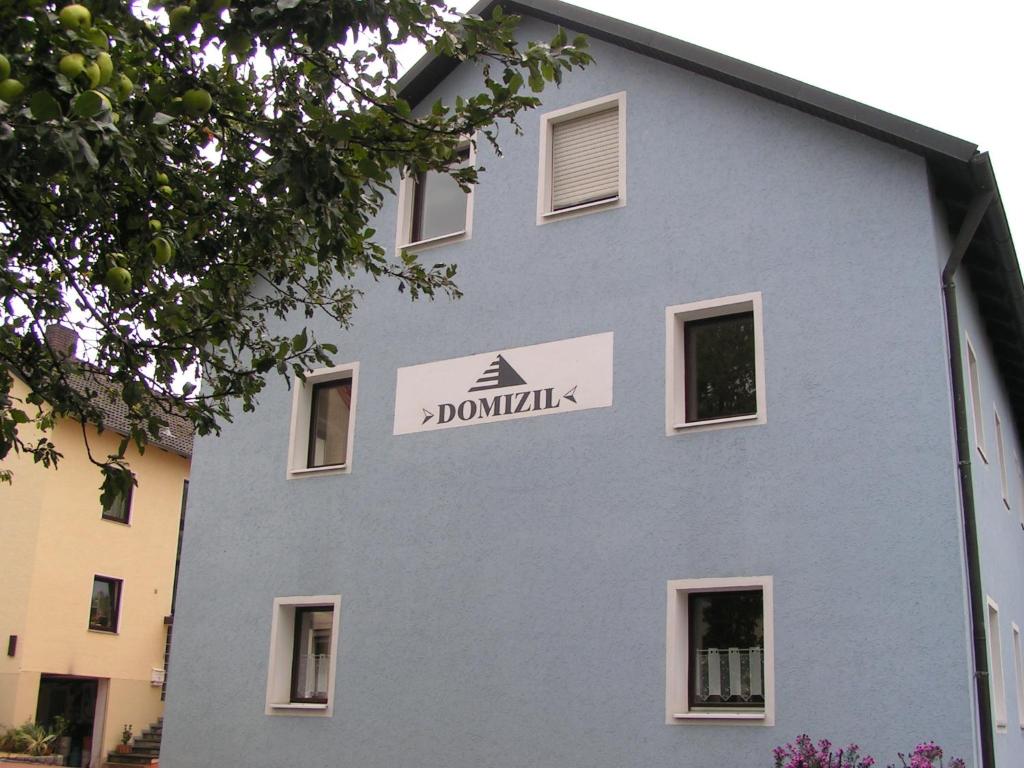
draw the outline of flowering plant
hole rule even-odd
[[[907,756],[902,753],[898,753],[903,768],[936,768],[943,768],[942,756],[943,752],[941,748],[933,742],[926,742],[917,745],[914,750],[909,756],[909,762],[907,762]],[[965,768],[965,762],[960,758],[953,758],[949,764],[949,768]],[[887,768],[897,768],[894,764]]]
[[[826,739],[820,740],[816,745],[807,734],[802,734],[793,742],[774,749],[775,768],[870,768],[875,765],[874,759],[868,756],[860,757],[858,745],[851,744],[833,754],[832,743]]]

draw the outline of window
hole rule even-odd
[[[285,597],[275,599],[272,620],[266,708],[266,714],[312,715],[329,716],[333,713],[333,692],[335,683],[340,611],[340,595]]]
[[[977,358],[973,347],[968,336],[967,343],[968,373],[976,446],[979,453],[984,461],[988,462],[985,446],[984,425]]]
[[[668,582],[667,638],[666,723],[677,724],[712,721],[774,725],[774,665],[772,576],[741,578],[676,580]]]
[[[542,225],[552,220],[625,205],[625,91],[542,115],[541,120],[537,223]]]
[[[296,607],[294,620],[295,636],[292,653],[291,702],[315,702],[326,703],[328,694],[328,679],[333,619],[333,606]]]
[[[752,293],[715,300],[668,307],[666,313],[666,434],[673,435],[685,431],[766,422],[761,294]]]
[[[117,633],[118,625],[122,581],[118,579],[100,576],[94,576],[90,605],[89,624],[89,629],[113,633]]]
[[[347,472],[351,471],[356,398],[358,362],[309,372],[304,382],[294,382],[288,473],[289,478],[313,474]]]
[[[989,627],[989,669],[996,728],[1005,729],[1007,725],[1007,715],[1004,678],[1001,651],[1001,642],[999,624],[999,607],[992,599],[987,598]]]
[[[1022,654],[1020,630],[1016,623],[1011,624],[1012,632],[1013,648],[1018,714],[1019,726],[1024,730],[1024,657]]]
[[[127,493],[116,497],[113,503],[103,509],[102,514],[102,518],[108,520],[127,524],[129,522],[131,505],[133,494],[132,488],[130,486]]]
[[[470,238],[471,232],[473,191],[465,192],[447,172],[427,171],[405,177],[401,181],[399,193],[399,228],[396,241],[399,248],[412,247],[418,248]],[[475,161],[475,154],[471,143],[466,142],[457,152],[452,165],[453,170],[472,166]]]
[[[1002,499],[1004,505],[1009,511],[1010,507],[1008,483],[1004,450],[1002,424],[998,411],[994,411],[996,448],[999,467]]]

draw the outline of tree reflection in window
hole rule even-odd
[[[684,336],[686,381],[685,386],[685,405],[686,423],[757,414],[754,326],[753,311],[689,321],[685,323]]]

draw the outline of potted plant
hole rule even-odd
[[[124,724],[121,736],[121,742],[116,747],[116,752],[121,753],[127,753],[131,752],[131,747],[129,744],[132,738],[132,724]]]

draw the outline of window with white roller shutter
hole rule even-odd
[[[625,93],[619,93],[542,115],[541,151],[538,196],[538,223],[623,205],[625,201],[624,186],[624,123]]]
[[[553,124],[552,131],[551,207],[553,211],[617,197],[619,189],[618,139],[618,108],[614,108]]]

